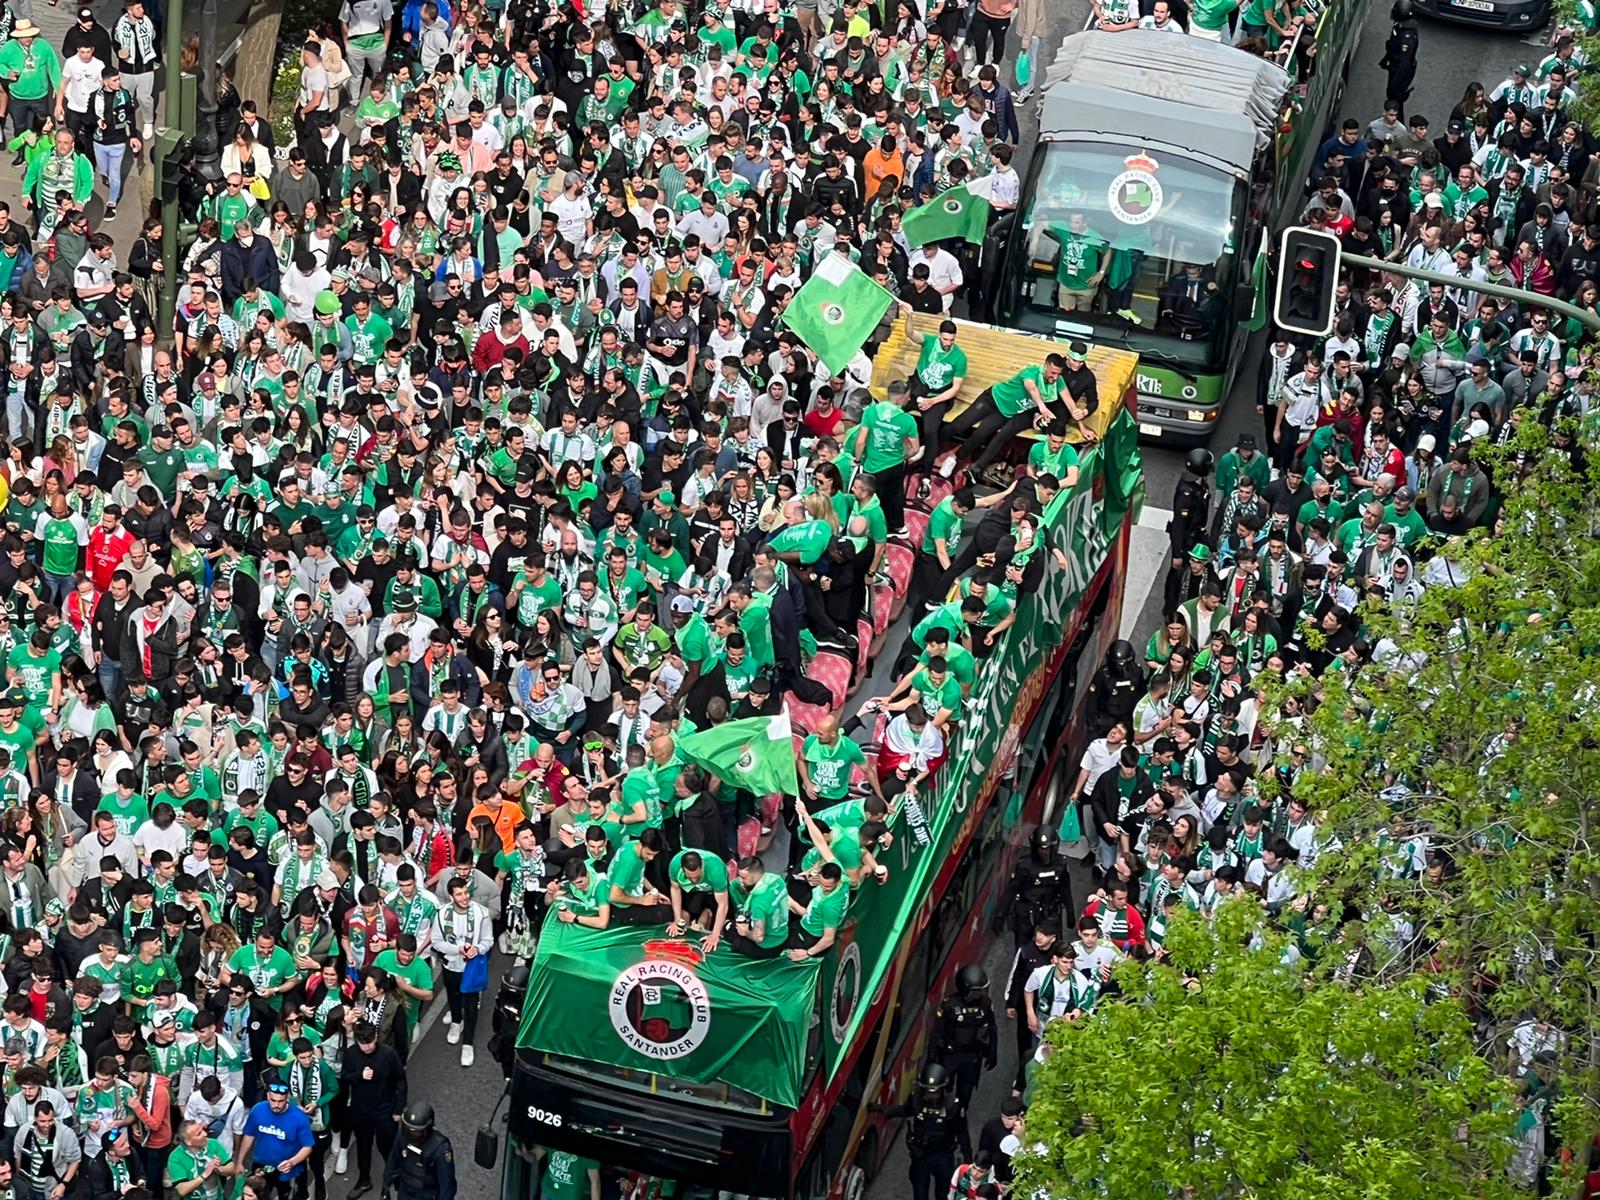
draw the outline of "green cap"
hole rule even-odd
[[[1208,545],[1200,543],[1189,550],[1189,557],[1193,560],[1200,562],[1209,562],[1212,556],[1212,552]]]

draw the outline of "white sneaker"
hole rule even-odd
[[[447,1042],[453,1045],[461,1043],[462,1027],[456,1024],[451,1024],[447,1031]]]
[[[334,1168],[336,1174],[345,1174],[347,1170],[349,1153],[345,1147],[341,1146],[337,1151]]]
[[[442,1021],[447,1027],[454,1024],[454,1016],[447,1011],[442,1015]]]
[[[462,1046],[460,1054],[460,1065],[464,1067],[471,1067],[474,1062],[474,1048],[470,1043]]]
[[[955,470],[956,459],[954,455],[950,455],[944,459],[939,468],[938,473],[944,480],[949,480],[953,477]]]
[[[510,943],[511,936],[509,932],[503,932],[498,939],[498,947],[501,954],[507,955],[511,954]]]

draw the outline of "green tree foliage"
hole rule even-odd
[[[1035,1074],[1016,1194],[1064,1197],[1271,1197],[1282,1200],[1497,1198],[1514,1194],[1503,1170],[1511,1152],[1509,1088],[1475,1049],[1470,1020],[1459,1004],[1432,999],[1422,977],[1356,986],[1317,980],[1289,951],[1284,935],[1252,936],[1260,919],[1250,903],[1231,902],[1219,910],[1215,929],[1196,916],[1180,916],[1169,934],[1166,962],[1122,965],[1117,974],[1124,1001],[1101,1004],[1089,1020],[1073,1025],[1058,1021],[1048,1036],[1053,1051]]]
[[[1315,678],[1302,670],[1256,681],[1269,760],[1259,763],[1260,801],[1280,823],[1292,795],[1316,814],[1318,854],[1296,872],[1297,899],[1275,918],[1250,899],[1224,901],[1212,926],[1192,915],[1173,926],[1164,965],[1120,967],[1121,996],[1078,1025],[1052,1030],[1053,1056],[1038,1070],[1027,1120],[1027,1181],[1054,1196],[1332,1197],[1492,1197],[1507,1193],[1512,1152],[1534,1145],[1533,1112],[1554,1117],[1551,1136],[1570,1148],[1587,1145],[1600,1119],[1600,814],[1600,519],[1593,502],[1600,476],[1573,444],[1599,445],[1593,426],[1568,423],[1555,433],[1525,419],[1507,446],[1475,452],[1497,488],[1495,527],[1435,544],[1425,592],[1401,599],[1370,588],[1359,609],[1363,643]],[[1531,1019],[1558,1029],[1554,1084],[1509,1071],[1508,1036]],[[1302,769],[1287,750],[1309,744],[1312,762]]]
[[[1567,1035],[1561,1058],[1557,1131],[1567,1145],[1584,1145],[1600,1120],[1600,854],[1591,799],[1600,791],[1600,744],[1595,735],[1600,688],[1600,545],[1593,503],[1597,478],[1592,468],[1571,466],[1570,431],[1553,441],[1544,428],[1528,421],[1512,443],[1487,461],[1503,497],[1497,530],[1439,548],[1459,569],[1462,587],[1433,586],[1412,605],[1372,603],[1363,620],[1375,661],[1292,684],[1311,713],[1306,721],[1318,767],[1295,781],[1291,790],[1320,814],[1324,839],[1337,838],[1338,852],[1323,854],[1300,886],[1330,908],[1356,964],[1321,962],[1319,968],[1387,982],[1420,972],[1468,1010],[1482,1056],[1503,1067],[1507,1034],[1526,1018],[1547,1020]],[[1413,846],[1424,847],[1429,866],[1420,876],[1412,867]],[[1263,791],[1283,793],[1269,774]]]

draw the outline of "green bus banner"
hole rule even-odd
[[[784,958],[756,963],[723,949],[703,956],[694,940],[668,938],[659,926],[655,938],[638,926],[593,930],[551,919],[545,924],[531,970],[518,1046],[699,1082],[721,1081],[776,1103],[794,1105],[814,1006],[817,960],[802,965]]]
[[[974,688],[975,699],[934,796],[905,800],[892,818],[893,846],[878,859],[890,872],[884,884],[866,883],[857,894],[834,953],[810,964],[742,959],[726,946],[702,955],[696,938],[667,938],[662,928],[619,927],[597,932],[547,918],[532,967],[518,1047],[704,1084],[721,1083],[781,1106],[796,1107],[806,1084],[808,1041],[814,1016],[819,1014],[821,1063],[830,1079],[856,1040],[870,1006],[861,1001],[877,994],[892,971],[898,949],[931,918],[930,887],[955,846],[964,844],[979,811],[1015,763],[1026,725],[1051,680],[1050,666],[1086,590],[1115,545],[1123,524],[1142,502],[1144,488],[1136,422],[1125,408],[1113,419],[1101,443],[1083,452],[1078,484],[1055,499],[1044,520],[1067,565],[1051,562],[1037,591],[1019,598],[1019,618],[985,665]]]

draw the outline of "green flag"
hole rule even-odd
[[[1267,273],[1268,261],[1264,240],[1256,259],[1252,271],[1252,286],[1254,290],[1254,301],[1251,316],[1241,324],[1241,328],[1249,332],[1259,331],[1266,326],[1269,302]]]
[[[771,717],[756,717],[727,721],[683,738],[677,745],[682,757],[701,766],[727,783],[757,795],[779,793],[794,795],[798,793],[792,726],[786,713]]]
[[[990,206],[988,200],[973,193],[966,184],[946,190],[926,203],[907,212],[902,219],[902,229],[909,247],[917,248],[929,242],[957,238],[973,243],[981,243],[987,228]]]
[[[890,293],[877,284],[845,256],[832,252],[820,262],[810,278],[800,287],[783,316],[784,322],[818,357],[831,374],[840,373],[862,347],[894,301]]]

